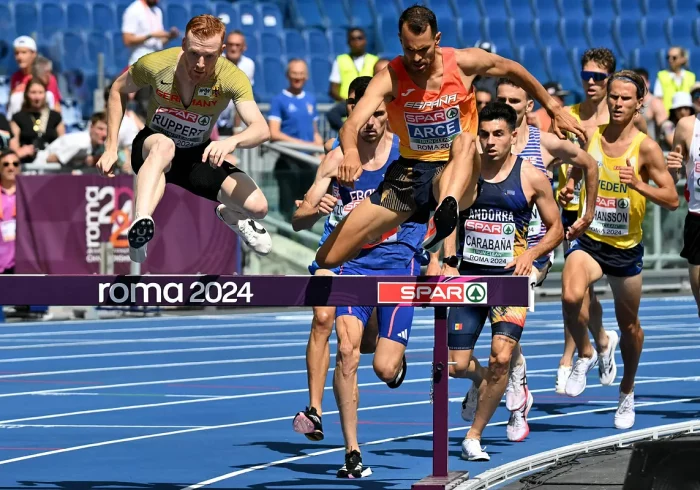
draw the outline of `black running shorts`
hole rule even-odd
[[[217,202],[218,193],[225,179],[230,175],[242,171],[237,167],[225,162],[221,167],[213,168],[207,163],[202,163],[202,156],[210,141],[210,139],[200,145],[189,148],[176,148],[171,168],[166,174],[166,182],[179,186],[198,196]],[[137,135],[132,144],[132,153],[131,160],[133,171],[137,175],[144,162],[143,153],[143,144],[147,138],[156,132],[145,126]]]
[[[635,246],[629,249],[620,249],[606,243],[600,242],[591,238],[585,233],[571,243],[569,250],[565,253],[565,257],[577,250],[582,250],[592,257],[600,266],[604,274],[608,276],[619,277],[631,277],[642,273],[643,265],[644,246],[641,242]]]
[[[688,260],[690,265],[700,266],[700,216],[690,213],[686,214],[683,237],[683,248],[680,253],[680,256]]]

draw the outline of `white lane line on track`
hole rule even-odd
[[[274,418],[233,423],[214,426],[185,429],[98,442],[84,445],[37,453],[0,461],[1,465],[86,449],[142,440],[203,431],[230,428],[265,423],[292,420],[292,416]],[[197,485],[203,486],[259,469],[289,462],[290,458],[258,466],[223,475],[217,480],[208,480]],[[357,411],[368,411],[430,404],[429,400],[422,401],[366,407],[360,407]],[[530,418],[531,421],[585,414],[614,409],[616,407],[605,407],[596,409]],[[698,401],[700,398],[688,398],[678,400],[644,403],[636,404],[637,407],[682,403]],[[679,378],[670,377],[663,380],[643,380],[636,384],[679,382],[699,379],[695,377]],[[401,439],[430,435],[431,431],[418,434],[369,442],[362,445],[374,445]],[[343,447],[295,457],[300,459],[343,450]],[[535,392],[553,392],[553,389],[531,390]],[[505,425],[507,421],[489,424],[490,426]],[[469,427],[452,428],[450,431],[465,430]],[[336,415],[337,411],[324,412],[324,415]],[[601,387],[603,385],[588,385],[588,389]],[[0,421],[0,425],[13,422],[11,421]],[[193,486],[187,488],[194,489],[199,487]]]
[[[191,362],[135,365],[77,369],[40,372],[31,372],[0,375],[0,380],[69,374],[134,370],[153,369],[229,364],[299,360],[305,360],[305,355],[296,356],[247,358],[240,359],[205,361],[195,361]],[[644,352],[674,351],[678,350],[697,349],[697,345],[686,344],[679,346],[652,348],[645,348]],[[560,357],[562,354],[543,354],[527,356],[528,359],[549,358]],[[668,336],[659,337],[647,336],[645,340],[651,342],[665,342]],[[432,348],[425,349],[407,349],[406,354],[432,352]],[[485,341],[477,344],[476,350],[489,349],[491,345]],[[540,344],[525,342],[521,346],[527,347]],[[409,365],[425,365],[430,363],[423,363],[409,362]],[[563,344],[563,341],[555,341],[555,344]],[[336,353],[332,352],[331,357],[335,357]]]
[[[59,428],[94,429],[188,429],[210,427],[208,426],[198,426],[154,425],[105,425],[85,424],[83,425],[73,424],[12,424],[10,425],[0,425],[0,429],[11,429],[34,428],[48,429]]]

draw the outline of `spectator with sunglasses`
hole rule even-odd
[[[653,92],[655,96],[662,98],[664,105],[669,112],[673,103],[673,97],[676,92],[690,92],[696,81],[696,74],[685,69],[688,62],[688,54],[687,50],[679,46],[672,46],[667,53],[667,58],[669,69],[658,72],[656,81]]]
[[[14,151],[5,148],[0,154],[0,267],[0,274],[10,274],[14,273],[15,260],[16,202],[16,177],[20,172],[20,159]]]

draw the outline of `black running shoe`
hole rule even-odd
[[[387,383],[387,386],[392,389],[398,388],[403,382],[405,378],[407,369],[407,365],[405,354],[402,359],[402,366],[400,370],[393,381]]]
[[[454,197],[448,196],[442,202],[436,210],[429,224],[428,232],[425,237],[423,243],[423,248],[433,253],[439,251],[441,245],[444,239],[448,237],[454,230],[458,224],[459,220],[459,209],[457,201]]]
[[[363,466],[361,452],[355,450],[345,454],[345,464],[338,470],[337,475],[338,478],[361,478],[363,475]]]
[[[293,421],[293,427],[295,432],[302,433],[311,441],[320,441],[324,439],[322,424],[322,419],[314,407],[309,408],[307,407],[305,411],[299,412],[295,417]]]
[[[153,219],[149,216],[142,216],[133,221],[128,231],[127,238],[128,238],[130,257],[132,261],[139,263],[145,262],[147,251],[146,244],[152,240],[154,236],[155,226]]]

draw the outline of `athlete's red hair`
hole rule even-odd
[[[226,31],[225,24],[218,18],[209,14],[204,14],[192,18],[187,25],[185,35],[191,32],[193,36],[201,40],[209,39],[215,36],[220,35],[222,44],[223,44]]]

